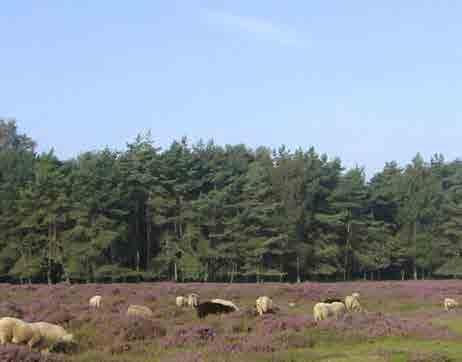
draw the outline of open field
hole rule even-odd
[[[51,286],[39,285],[1,285],[0,316],[16,316],[28,321],[42,320],[62,325],[76,335],[78,347],[64,354],[54,353],[47,357],[13,346],[0,347],[0,361],[35,361],[58,360],[78,362],[109,361],[117,362],[178,361],[184,362],[203,361],[327,361],[335,362],[362,361],[462,361],[462,309],[446,313],[442,307],[442,300],[447,296],[462,300],[462,281],[409,281],[405,282],[380,282],[278,284],[177,284],[171,283],[139,284],[92,284],[67,286],[63,284]],[[355,291],[361,292],[361,302],[366,312],[345,316],[341,321],[329,320],[316,324],[311,316],[314,303],[325,297],[344,296]],[[198,292],[202,300],[220,298],[233,300],[242,310],[226,316],[210,316],[203,320],[198,319],[193,309],[175,307],[175,296]],[[262,295],[269,295],[280,309],[279,313],[258,317],[252,313],[256,297]],[[155,311],[151,321],[125,318],[125,312],[129,304],[143,304]],[[88,299],[97,294],[104,296],[101,310],[89,311]],[[293,308],[288,303],[296,303]]]

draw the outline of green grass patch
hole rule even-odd
[[[460,316],[451,316],[450,319],[443,318],[433,319],[432,321],[435,325],[448,327],[451,331],[457,334],[462,335],[462,317]]]

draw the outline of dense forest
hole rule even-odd
[[[408,165],[401,166],[394,162],[386,163],[382,171],[367,180],[362,168],[344,169],[339,159],[320,154],[313,149],[291,151],[284,147],[274,150],[264,147],[252,149],[243,145],[218,146],[211,141],[190,145],[185,138],[172,143],[168,149],[160,150],[148,134],[140,135],[122,151],[106,149],[80,154],[77,158],[63,161],[50,152],[38,155],[34,139],[19,132],[15,120],[0,120],[0,280],[14,282],[97,282],[149,280],[253,282],[276,281],[424,278],[443,276],[458,277],[462,272],[462,160],[447,162],[439,153],[426,162],[418,153]]]

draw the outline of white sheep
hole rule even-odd
[[[176,299],[176,303],[177,307],[182,307],[186,306],[188,301],[186,297],[182,296],[177,296]]]
[[[346,312],[346,307],[344,303],[340,302],[334,302],[329,304],[328,305],[328,306],[332,315],[337,319],[338,319],[343,316]]]
[[[96,309],[100,308],[101,304],[101,299],[103,298],[99,295],[97,295],[90,298],[89,303],[90,308],[96,308]]]
[[[455,300],[451,298],[445,298],[444,301],[444,307],[446,311],[450,311],[450,310],[455,308],[458,307],[459,303]]]
[[[353,294],[346,297],[345,300],[345,305],[348,312],[361,312],[362,308],[359,301],[359,293],[353,293]]]
[[[69,333],[62,327],[58,325],[50,323],[44,322],[37,322],[29,324],[39,333],[40,339],[40,349],[45,352],[48,352],[51,347],[55,344],[59,342],[63,342],[70,343],[74,341],[73,334]]]
[[[313,308],[313,313],[315,321],[319,321],[324,320],[332,316],[338,319],[345,314],[346,310],[345,304],[340,302],[334,302],[332,303],[317,303]]]
[[[265,296],[260,296],[256,301],[256,307],[257,311],[260,316],[273,310],[273,302],[269,297]]]
[[[5,317],[0,319],[0,344],[5,345],[3,344],[10,343],[13,337],[13,328],[15,324],[22,322],[21,320],[16,318]]]
[[[318,303],[314,305],[313,310],[313,314],[315,322],[327,319],[329,316],[329,310],[327,306],[327,303]]]
[[[130,305],[127,310],[127,316],[131,316],[147,318],[152,317],[153,313],[151,309],[145,306],[137,305]]]
[[[189,307],[193,308],[197,306],[199,301],[199,295],[194,293],[192,293],[188,295],[187,299],[187,303]]]
[[[16,344],[20,344],[27,343],[31,349],[40,339],[40,334],[33,328],[28,323],[16,318],[5,317],[0,319],[0,344],[12,343]]]

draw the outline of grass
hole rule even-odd
[[[261,361],[271,361],[271,359],[278,361],[319,361],[342,362],[361,362],[372,361],[395,362],[406,362],[414,360],[423,362],[428,361],[440,362],[447,361],[462,361],[462,344],[458,341],[446,342],[436,341],[426,341],[409,338],[388,337],[386,338],[379,338],[362,343],[340,343],[321,345],[311,349],[302,349],[295,351],[286,351],[278,353],[271,357],[266,359],[261,359]]]
[[[445,318],[436,318],[432,320],[433,323],[440,326],[444,326],[449,328],[450,330],[459,335],[462,336],[462,316],[460,316],[451,314],[448,316],[443,317]]]

